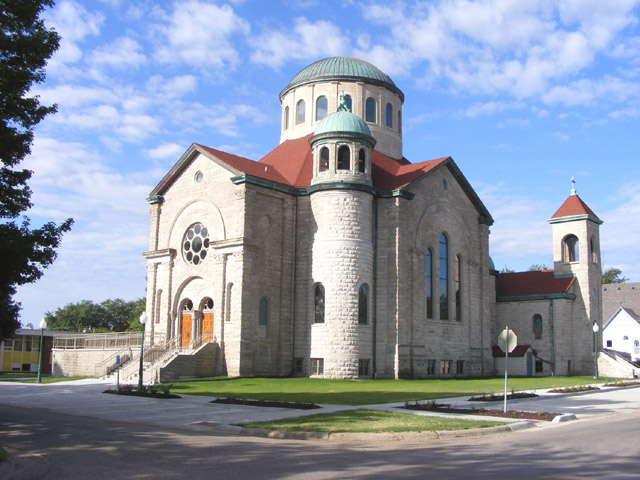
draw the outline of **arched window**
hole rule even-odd
[[[305,121],[305,104],[304,100],[300,100],[297,104],[296,109],[296,125],[303,124]]]
[[[542,319],[541,315],[537,314],[535,314],[532,320],[533,324],[533,328],[534,338],[537,339],[541,339],[542,337],[543,326]]]
[[[344,145],[339,148],[338,153],[338,157],[337,170],[350,170],[350,150],[348,146]]]
[[[349,112],[352,112],[352,99],[350,95],[344,95],[344,100]]]
[[[322,147],[320,151],[320,156],[319,171],[322,172],[327,171],[329,168],[329,151],[328,147]]]
[[[387,103],[386,108],[386,113],[385,117],[386,121],[386,126],[390,128],[392,128],[392,107],[390,103]]]
[[[365,283],[359,287],[358,306],[358,323],[362,325],[368,324],[368,287]]]
[[[439,260],[440,308],[440,320],[449,320],[448,303],[448,242],[444,233],[440,235],[439,244]]]
[[[284,116],[284,128],[286,131],[289,127],[289,106],[285,107]]]
[[[266,327],[268,323],[268,301],[265,297],[261,297],[259,301],[258,318],[258,325]]]
[[[319,96],[316,101],[316,113],[315,117],[316,121],[321,120],[327,116],[328,110],[328,104],[326,96]]]
[[[432,253],[431,249],[427,249],[426,254],[426,300],[427,318],[433,318],[433,287],[432,278],[433,272]]]
[[[592,263],[593,263],[597,264],[598,262],[597,245],[594,238],[592,237],[591,236],[590,243],[590,251],[591,259]]]
[[[366,160],[365,162],[366,156],[365,150],[366,149],[362,148],[359,150],[358,163],[358,171],[361,173],[365,173],[366,167]]]
[[[325,323],[325,292],[324,288],[321,284],[317,284],[314,289],[314,323]]]
[[[565,263],[570,262],[579,262],[579,239],[575,235],[571,234],[564,238],[563,243],[563,259]]]
[[[366,101],[365,106],[365,119],[367,122],[374,123],[376,122],[376,102],[372,97],[368,97]]]
[[[401,113],[402,112],[398,111],[398,122],[397,120],[398,131],[401,135],[402,132],[401,115]]]
[[[460,255],[457,255],[455,259],[455,295],[456,317],[456,321],[462,321],[462,310],[461,287],[461,260]]]

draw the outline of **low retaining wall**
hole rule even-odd
[[[52,373],[54,377],[69,376],[90,376],[92,377],[96,375],[96,366],[101,364],[103,361],[117,353],[122,348],[114,349],[94,349],[60,350],[54,349],[52,352],[52,362],[53,366]]]

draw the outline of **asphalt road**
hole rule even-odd
[[[223,435],[212,433],[105,420],[28,408],[0,405],[0,444],[11,446],[9,450],[17,464],[0,467],[0,478],[36,479],[167,479],[180,478],[235,479],[418,478],[430,479],[537,478],[551,479],[594,478],[620,479],[637,478],[640,474],[640,411],[632,410],[516,432],[479,437],[436,440],[418,436],[400,441],[381,441],[375,437],[360,442],[293,441]]]

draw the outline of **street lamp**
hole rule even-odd
[[[597,355],[598,351],[597,344],[597,335],[599,330],[599,326],[597,322],[594,322],[593,326],[594,340],[594,379],[598,379],[598,362]]]
[[[138,387],[139,391],[142,391],[143,379],[143,358],[144,340],[144,336],[145,326],[147,319],[146,311],[143,311],[139,319],[141,326],[142,324],[142,329],[141,346],[140,355],[139,376],[139,380]]]
[[[41,329],[40,347],[39,352],[39,360],[37,378],[37,383],[41,383],[41,370],[42,364],[43,346],[43,342],[44,330],[47,326],[45,319],[41,319],[41,320],[39,325]]]

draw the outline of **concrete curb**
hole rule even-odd
[[[569,421],[573,420],[577,420],[577,418],[575,414],[565,414],[561,415],[557,415],[552,421],[552,423],[557,423]]]
[[[225,432],[233,435],[252,436],[257,437],[290,440],[318,440],[344,442],[383,441],[397,441],[415,439],[423,440],[428,439],[441,439],[465,437],[476,437],[502,433],[507,433],[537,427],[534,422],[520,422],[491,427],[457,430],[418,432],[378,433],[318,432],[288,431],[272,430],[256,428],[244,428],[240,426],[224,425],[217,426],[216,430]]]

